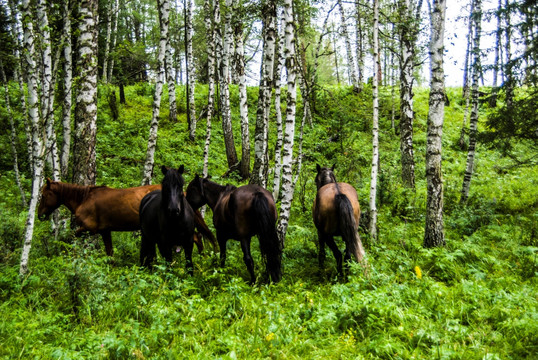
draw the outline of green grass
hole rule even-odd
[[[139,236],[128,233],[113,233],[114,259],[105,257],[101,239],[72,239],[72,230],[63,230],[55,240],[48,222],[36,224],[28,276],[19,280],[18,269],[26,213],[17,206],[18,196],[9,162],[3,158],[0,184],[2,188],[0,236],[0,358],[87,359],[265,358],[312,359],[522,359],[535,357],[538,352],[537,270],[538,242],[538,168],[508,168],[512,163],[499,152],[480,143],[468,204],[464,207],[458,203],[466,155],[455,146],[463,119],[458,90],[450,89],[451,106],[447,108],[443,139],[446,248],[422,249],[426,195],[424,168],[428,90],[416,90],[415,150],[417,193],[402,188],[399,170],[399,138],[390,128],[390,118],[380,120],[379,243],[372,244],[368,235],[360,228],[369,263],[367,275],[359,265],[352,264],[347,282],[337,278],[334,259],[329,251],[324,269],[318,269],[316,234],[311,218],[311,206],[315,193],[315,164],[336,166],[337,179],[351,183],[357,188],[362,206],[367,209],[371,151],[370,104],[368,89],[356,98],[345,89],[333,88],[318,95],[318,115],[312,128],[305,127],[305,162],[296,189],[283,260],[284,279],[277,285],[248,285],[249,277],[238,241],[229,240],[227,266],[218,268],[218,253],[194,254],[194,277],[186,275],[182,253],[170,267],[160,261],[152,272],[138,267]],[[151,87],[141,84],[126,88],[128,105],[122,106],[117,124],[110,119],[105,95],[106,89],[101,87],[98,132],[98,183],[117,187],[136,186],[140,181],[151,112]],[[205,119],[198,125],[196,145],[188,141],[184,110],[176,123],[170,123],[163,105],[155,164],[187,165],[186,182],[201,171]],[[215,181],[238,183],[237,179],[222,177],[226,170],[221,125],[214,121],[209,170]],[[252,243],[257,275],[264,269],[256,239]],[[337,132],[341,137],[333,143],[327,139]],[[257,99],[251,97],[248,104],[253,111]],[[527,150],[524,144],[516,144],[523,155]],[[481,109],[482,123],[488,109]],[[205,96],[196,97],[201,106]],[[239,127],[235,126],[237,143]]]

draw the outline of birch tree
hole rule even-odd
[[[186,19],[185,23],[186,29],[186,46],[187,82],[189,121],[189,136],[191,140],[195,139],[196,124],[195,97],[195,71],[193,59],[192,39],[193,37],[192,14],[192,9],[193,5],[192,0],[186,0],[185,3]]]
[[[341,19],[341,27],[345,42],[346,46],[346,50],[348,65],[348,69],[350,81],[353,86],[354,91],[358,92],[360,90],[359,87],[356,68],[352,50],[350,36],[347,27],[347,23],[344,9],[343,5],[342,0],[337,0],[339,8]]]
[[[153,173],[154,159],[157,137],[162,92],[165,79],[165,59],[166,47],[168,40],[169,12],[170,10],[168,0],[158,0],[158,7],[160,30],[160,38],[158,52],[158,69],[153,102],[153,110],[149,133],[147,150],[142,183],[144,185],[151,184],[151,181]]]
[[[73,181],[78,184],[85,185],[94,185],[96,178],[96,146],[97,114],[97,48],[98,0],[82,0],[79,5],[79,22],[78,29],[79,35],[77,71],[79,78],[75,109],[75,133],[73,157]]]
[[[72,34],[71,25],[71,9],[70,7],[71,1],[65,1],[62,8],[64,21],[63,28],[63,38],[64,48],[63,52],[64,56],[64,75],[63,79],[64,83],[64,90],[62,108],[62,143],[60,161],[61,174],[64,179],[67,175],[68,171],[69,159],[71,148],[71,124],[72,102],[73,66],[72,61],[72,42],[71,38]]]
[[[377,183],[379,160],[379,148],[378,131],[379,111],[378,88],[378,77],[376,73],[379,68],[379,44],[378,40],[379,22],[379,4],[378,0],[374,0],[373,7],[373,12],[374,16],[373,21],[373,60],[375,65],[374,70],[374,74],[372,79],[373,105],[372,147],[373,151],[370,188],[369,204],[370,208],[370,215],[369,232],[373,240],[377,241],[377,207],[376,203]]]
[[[211,123],[214,111],[214,103],[216,78],[215,57],[215,32],[213,22],[214,15],[213,8],[217,9],[218,5],[211,0],[205,0],[204,4],[207,47],[208,65],[208,96],[206,130],[206,136],[203,155],[204,156],[203,167],[203,177],[207,177],[208,173],[209,148],[211,137]]]
[[[472,106],[470,120],[469,145],[467,158],[461,194],[460,202],[465,203],[468,199],[472,174],[473,174],[473,170],[476,147],[476,141],[478,117],[478,106],[479,88],[478,79],[480,71],[480,48],[481,26],[482,11],[481,8],[481,0],[473,0],[473,12],[472,17],[474,24],[474,37],[473,44],[472,85]]]
[[[41,136],[42,126],[42,121],[39,115],[38,92],[38,83],[35,57],[34,33],[30,4],[30,0],[22,0],[21,5],[24,40],[24,45],[23,50],[26,66],[28,98],[27,105],[29,119],[31,123],[31,130],[33,158],[33,172],[31,198],[28,209],[28,214],[25,227],[25,235],[21,258],[19,273],[21,277],[27,275],[29,258],[32,242],[36,210],[43,177],[43,144]]]
[[[281,106],[281,76],[284,65],[285,59],[284,49],[285,45],[284,41],[285,37],[283,36],[285,25],[285,20],[282,14],[280,24],[279,39],[275,54],[278,58],[274,76],[275,96],[275,123],[277,130],[277,138],[275,146],[275,161],[272,196],[277,201],[280,194],[281,172],[282,166],[281,159],[283,136],[283,128]]]
[[[444,42],[444,31],[446,7],[446,0],[433,0],[433,10],[430,15],[431,26],[430,55],[430,71],[431,75],[430,86],[429,106],[427,126],[426,170],[427,186],[427,204],[424,241],[423,246],[427,248],[445,245],[443,215],[443,193],[441,163],[442,145],[442,133],[444,118],[444,102],[445,98],[443,62]]]
[[[215,42],[217,46],[216,50],[217,54],[219,72],[220,92],[220,105],[225,146],[227,161],[230,171],[232,171],[238,166],[238,160],[234,142],[231,118],[229,83],[229,50],[232,39],[229,39],[230,15],[226,15],[227,19],[225,23],[225,37],[222,36],[221,25],[220,7],[217,2],[215,5]]]
[[[114,6],[112,2],[108,4],[110,7],[107,12],[106,25],[105,47],[103,57],[102,80],[104,84],[108,83],[108,66],[110,54],[111,42],[112,33],[113,15],[113,8]]]
[[[173,61],[172,47],[171,40],[171,36],[168,36],[166,44],[165,63],[165,69],[168,89],[169,99],[169,120],[173,123],[177,122],[177,109],[176,98],[175,81]],[[192,35],[191,37],[191,53],[192,51]]]
[[[400,52],[400,146],[402,173],[402,180],[405,187],[415,189],[415,168],[413,144],[413,122],[414,118],[413,97],[414,70],[416,54],[416,43],[419,33],[421,1],[417,4],[412,0],[400,0],[398,4],[398,10],[401,16],[401,24],[399,24]]]
[[[254,136],[254,140],[255,158],[252,172],[250,182],[265,187],[267,178],[268,163],[267,154],[268,118],[271,101],[273,77],[276,36],[276,2],[272,0],[264,2],[262,9],[264,47],[261,67],[259,93],[256,117],[256,124]]]
[[[239,81],[238,85],[239,91],[239,104],[241,128],[242,149],[242,153],[240,165],[240,174],[243,179],[249,178],[250,164],[250,147],[249,124],[248,114],[247,93],[245,68],[244,53],[243,28],[243,13],[244,11],[242,3],[234,3],[234,12],[236,16],[234,17],[233,24],[235,40],[235,58],[236,72]]]
[[[463,78],[463,85],[462,96],[465,102],[462,129],[461,127],[459,142],[459,147],[463,150],[465,147],[465,139],[466,127],[469,105],[469,82],[468,78],[469,68],[469,61],[471,49],[472,40],[473,24],[472,18],[474,2],[471,0],[471,8],[469,13],[468,22],[467,43],[465,57],[464,61]]]
[[[294,185],[292,181],[292,165],[295,128],[296,96],[296,75],[295,52],[295,40],[293,7],[292,0],[284,0],[284,10],[283,14],[285,21],[285,53],[287,77],[287,101],[285,127],[283,143],[282,158],[282,196],[280,213],[277,230],[282,247],[284,246],[284,241],[287,230],[293,196]]]
[[[361,0],[355,0],[356,25],[355,29],[356,35],[356,44],[355,48],[357,61],[358,81],[359,90],[361,90],[364,82],[364,31],[362,21],[363,13],[360,7],[364,6],[361,2]]]

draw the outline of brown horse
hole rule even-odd
[[[74,235],[79,236],[83,233],[100,234],[104,240],[106,254],[112,257],[113,253],[111,231],[134,231],[140,229],[139,210],[141,199],[147,194],[152,191],[161,189],[161,184],[119,189],[110,188],[106,186],[84,186],[54,181],[47,178],[46,183],[43,187],[38,210],[38,218],[43,221],[55,210],[62,205],[66,206],[75,217],[75,222],[79,227]],[[195,215],[196,228],[215,245],[216,241],[200,213],[196,210]],[[195,235],[194,238],[200,251],[203,247],[200,236]]]
[[[278,282],[281,278],[281,249],[276,230],[276,207],[271,193],[257,185],[248,185],[237,187],[230,185],[223,186],[197,175],[190,183],[186,192],[188,201],[195,210],[207,203],[213,211],[213,222],[217,232],[217,239],[220,250],[221,267],[225,265],[226,257],[226,243],[228,239],[235,239],[240,241],[244,257],[243,258],[251,277],[251,282],[255,283],[254,264],[250,251],[251,236],[258,235],[262,256],[267,260],[266,269],[273,282]]]
[[[334,236],[341,236],[346,245],[344,260],[348,261],[354,259],[359,262],[363,260],[365,253],[357,230],[358,228],[360,216],[360,209],[356,190],[349,184],[341,182],[337,182],[333,172],[334,168],[322,168],[317,164],[317,175],[315,180],[318,191],[313,206],[313,220],[318,232],[319,250],[319,265],[322,269],[325,258],[325,244],[331,249],[336,259],[338,272],[342,275],[342,255],[334,240]]]

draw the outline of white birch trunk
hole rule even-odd
[[[193,54],[192,41],[193,35],[192,14],[192,10],[193,4],[192,0],[187,0],[186,17],[186,33],[187,55],[186,53],[187,61],[187,75],[189,111],[190,111],[189,118],[190,118],[189,129],[190,131],[189,136],[191,140],[195,139],[196,124],[195,99],[195,69],[193,59]]]
[[[255,151],[255,159],[250,182],[265,187],[267,180],[268,163],[267,154],[267,145],[268,129],[269,113],[271,101],[274,63],[276,36],[276,5],[274,1],[267,1],[262,8],[262,15],[264,23],[263,35],[264,39],[263,58],[261,66],[261,72],[258,103],[256,121],[254,145]]]
[[[472,18],[474,2],[471,0],[471,7],[468,19],[468,23],[467,44],[465,58],[464,62],[463,85],[463,91],[462,95],[465,101],[465,105],[463,117],[463,122],[462,127],[460,133],[459,145],[462,150],[465,146],[465,139],[466,127],[469,105],[469,82],[468,78],[469,68],[469,63],[471,44],[472,42],[473,24]]]
[[[169,36],[166,46],[166,53],[165,57],[166,73],[169,97],[169,120],[173,123],[177,122],[177,112],[175,83],[175,79],[173,67],[173,59],[172,52],[171,39]]]
[[[113,11],[113,4],[109,3],[110,8],[108,9],[107,16],[106,32],[105,45],[103,60],[102,79],[103,83],[106,84],[108,83],[108,68],[109,58],[111,43],[112,23]]]
[[[71,124],[73,73],[72,57],[71,36],[71,10],[69,6],[70,1],[65,1],[63,5],[63,9],[64,25],[63,29],[64,51],[64,92],[62,118],[62,125],[63,137],[60,161],[61,167],[61,174],[64,179],[67,175],[68,171],[70,150],[71,146]]]
[[[168,35],[169,13],[170,9],[168,0],[159,0],[158,5],[160,25],[160,38],[158,52],[158,69],[153,104],[153,110],[149,133],[147,150],[143,176],[142,185],[147,185],[151,184],[154,164],[154,159],[157,137],[162,91],[165,78],[165,61],[166,45],[168,41]]]
[[[281,172],[282,166],[281,157],[283,137],[283,128],[281,106],[281,75],[285,60],[284,49],[284,41],[285,37],[283,35],[285,27],[286,26],[283,11],[281,19],[279,43],[276,53],[278,57],[275,77],[275,119],[277,130],[277,140],[275,146],[275,164],[272,195],[276,202],[278,199],[280,194]]]
[[[341,27],[345,42],[346,46],[346,51],[348,64],[348,68],[350,80],[351,84],[353,85],[354,91],[358,92],[359,88],[356,67],[352,52],[351,42],[346,22],[346,18],[344,8],[341,0],[337,0],[341,17]]]
[[[282,248],[284,247],[284,242],[289,220],[292,199],[293,199],[292,165],[295,128],[296,96],[296,75],[295,52],[295,44],[294,21],[292,0],[284,0],[285,34],[285,52],[287,76],[287,102],[282,161],[282,196],[280,214],[277,229]]]
[[[119,0],[114,0],[114,20],[112,32],[111,49],[112,50],[114,50],[116,46],[118,34],[117,33],[118,26],[119,8]],[[111,81],[113,72],[114,64],[114,58],[110,58],[110,64],[108,68],[108,76],[107,74],[108,81]]]
[[[37,83],[38,83],[37,74],[36,63],[34,58],[35,54],[33,28],[31,12],[29,0],[23,0],[21,4],[21,8],[23,16],[24,30],[24,46],[23,50],[26,61],[26,65],[28,96],[28,113],[32,128],[31,134],[33,145],[32,147],[34,163],[32,164],[33,170],[33,174],[32,189],[25,229],[25,235],[21,258],[19,273],[21,277],[26,275],[28,271],[29,258],[32,242],[35,219],[35,214],[42,182],[43,172],[43,144],[41,136],[42,124],[39,114],[38,94]]]
[[[219,6],[211,0],[205,0],[204,4],[205,14],[205,21],[207,41],[208,61],[208,99],[207,110],[206,133],[206,137],[204,147],[203,177],[207,177],[208,173],[208,169],[209,149],[211,137],[211,123],[214,111],[214,101],[216,80],[215,79],[216,75],[215,60],[215,39],[213,22],[212,20],[213,16],[212,7],[216,7]]]
[[[243,28],[242,20],[240,17],[233,21],[234,25],[235,41],[235,57],[236,72],[238,77],[239,99],[240,103],[239,105],[241,128],[242,150],[240,173],[242,178],[246,180],[249,176],[250,166],[250,147],[249,124],[248,113],[247,92],[244,55]],[[238,14],[242,13],[242,9],[237,8],[242,4],[234,3],[234,13]]]
[[[470,120],[469,145],[467,158],[461,194],[460,203],[465,203],[468,198],[473,171],[476,148],[477,122],[478,124],[479,87],[478,80],[480,69],[480,48],[481,26],[482,11],[481,8],[481,0],[473,0],[474,5],[472,18],[474,23],[474,29],[475,27],[472,55],[473,53],[472,76],[472,106]]]
[[[222,37],[220,14],[220,9],[217,2],[215,5],[215,42],[217,46],[217,57],[219,65],[220,97],[220,104],[222,119],[222,125],[228,166],[231,171],[237,166],[238,161],[234,141],[232,128],[229,89],[229,73],[228,69],[229,57],[229,44],[230,40],[228,36]],[[229,22],[227,20],[225,33],[228,33]]]
[[[377,184],[379,160],[378,129],[379,112],[378,95],[378,77],[376,73],[379,68],[379,44],[378,40],[379,20],[379,7],[378,0],[374,0],[374,4],[373,45],[373,60],[375,64],[374,73],[372,80],[373,102],[373,109],[372,144],[373,152],[371,173],[370,194],[369,198],[370,214],[369,232],[374,242],[377,240],[377,208],[376,204]]]
[[[362,25],[362,20],[361,1],[359,0],[355,0],[356,15],[357,21],[355,29],[356,31],[356,55],[357,59],[358,83],[359,88],[361,91],[363,86],[364,80],[364,48],[363,44],[364,40],[364,37]]]
[[[427,195],[427,203],[424,241],[423,246],[427,248],[445,245],[443,214],[443,193],[441,164],[442,154],[442,133],[444,118],[444,108],[445,98],[443,62],[444,42],[444,31],[446,7],[446,0],[434,0],[432,13],[430,14],[431,20],[430,62],[431,72],[427,136],[426,161]]]
[[[46,149],[47,159],[51,167],[53,181],[60,181],[60,164],[54,126],[54,116],[53,112],[55,88],[52,73],[52,67],[51,43],[47,10],[48,5],[45,0],[39,0],[37,4],[37,13],[39,20],[40,31],[42,36],[42,60],[43,68],[42,91],[42,106],[41,110],[45,122],[46,130]]]

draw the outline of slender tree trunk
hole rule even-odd
[[[222,125],[228,166],[231,171],[235,169],[238,164],[238,160],[234,141],[231,118],[229,87],[229,71],[228,67],[229,61],[229,54],[230,40],[227,35],[223,40],[221,29],[220,10],[217,2],[215,5],[215,42],[217,46],[217,57],[219,64],[220,98],[220,106],[222,117]],[[226,20],[226,27],[230,27],[230,22]],[[225,33],[227,34],[228,30],[226,29]]]
[[[400,2],[399,7],[399,11],[405,18],[404,23],[400,28],[400,45],[401,53],[399,58],[400,60],[400,145],[402,172],[402,179],[404,186],[415,189],[415,168],[413,144],[413,124],[414,116],[413,101],[414,65],[416,36],[418,32],[414,16],[413,9],[410,5],[410,0],[405,0]]]
[[[21,195],[21,203],[23,207],[26,207],[26,198],[24,190],[21,183],[19,170],[17,149],[16,142],[17,137],[16,130],[10,103],[9,90],[9,85],[5,73],[3,65],[2,59],[0,59],[0,72],[2,79],[4,83],[5,93],[5,105],[10,127],[10,144],[13,157],[13,167],[15,178],[16,183]]]
[[[112,32],[111,47],[112,52],[115,49],[117,41],[118,35],[118,31],[119,5],[119,1],[121,0],[113,0],[114,4],[113,12],[114,20]],[[109,62],[111,63],[108,67],[108,73],[107,77],[108,81],[111,81],[112,79],[113,70],[114,66],[114,58],[112,57]]]
[[[187,60],[188,96],[190,122],[189,123],[189,139],[195,140],[196,126],[195,96],[195,70],[193,58],[193,46],[192,41],[193,35],[192,14],[193,0],[186,0],[187,5],[186,10],[186,37],[187,51],[186,56]]]
[[[362,24],[362,20],[361,1],[359,0],[355,0],[357,21],[356,28],[356,55],[357,59],[358,81],[358,86],[361,91],[363,86],[364,80],[364,32]]]
[[[158,53],[158,70],[154,96],[153,103],[153,111],[148,140],[148,144],[143,177],[142,184],[145,185],[151,184],[154,164],[154,159],[157,137],[162,91],[165,78],[165,63],[166,45],[168,41],[169,12],[170,10],[168,0],[159,0],[158,5],[160,25],[160,37]]]
[[[259,94],[254,139],[255,157],[250,182],[265,187],[267,180],[268,163],[267,154],[268,118],[271,101],[275,52],[276,34],[276,1],[266,1],[262,8],[264,46],[263,51],[263,59],[261,64]]]
[[[512,58],[511,41],[512,29],[510,12],[505,12],[506,29],[505,30],[506,42],[506,82],[506,105],[509,110],[513,107],[514,89],[514,85],[513,67]],[[509,9],[511,5],[510,0],[505,0],[505,8]]]
[[[52,171],[52,178],[56,181],[60,180],[60,164],[54,127],[54,116],[53,112],[55,87],[52,74],[53,68],[51,50],[51,43],[47,10],[48,5],[45,0],[39,0],[37,4],[37,12],[42,40],[42,61],[43,67],[42,90],[42,112],[45,123],[46,131],[46,155]]]
[[[175,79],[174,72],[172,51],[171,40],[171,36],[169,36],[166,44],[165,65],[166,77],[167,81],[169,97],[169,120],[173,123],[177,122],[177,109],[176,100]]]
[[[75,132],[73,162],[74,166],[73,173],[73,183],[84,185],[94,185],[96,181],[96,135],[97,127],[96,123],[97,117],[97,48],[98,0],[82,0],[79,6],[79,23],[78,66],[79,82],[75,110]]]
[[[296,93],[296,78],[295,47],[294,16],[293,11],[292,0],[284,0],[284,13],[286,26],[285,29],[285,52],[287,76],[287,102],[285,126],[282,159],[282,196],[280,214],[277,230],[282,247],[284,247],[284,241],[287,230],[293,196],[292,167],[294,137],[295,131]]]
[[[249,177],[250,165],[250,147],[249,124],[248,113],[247,92],[244,55],[243,30],[243,21],[242,16],[238,16],[243,12],[243,9],[238,7],[237,2],[234,7],[234,12],[237,17],[233,22],[235,37],[235,45],[236,49],[235,54],[235,58],[236,72],[238,76],[239,98],[240,103],[239,105],[241,124],[242,153],[241,160],[240,174],[243,179],[247,179]]]
[[[214,112],[214,103],[216,78],[215,57],[215,37],[214,32],[215,32],[212,19],[213,17],[213,7],[218,7],[218,5],[211,0],[205,0],[204,4],[206,33],[207,40],[208,64],[208,94],[207,115],[206,136],[204,148],[204,156],[203,175],[205,178],[208,174],[209,148],[211,136],[211,122]]]
[[[275,123],[277,130],[277,138],[275,146],[275,164],[272,195],[276,202],[278,200],[280,192],[281,175],[282,165],[281,159],[283,136],[283,128],[281,106],[281,75],[285,60],[284,49],[285,45],[284,41],[285,37],[283,35],[286,24],[285,26],[284,11],[281,17],[281,21],[278,45],[275,53],[278,58],[274,76],[275,94]]]
[[[378,77],[376,73],[379,68],[379,44],[378,40],[379,20],[379,5],[378,0],[374,0],[373,10],[374,8],[373,41],[373,58],[375,65],[374,74],[372,79],[373,103],[373,121],[372,132],[373,136],[372,143],[373,153],[371,173],[370,194],[369,200],[370,210],[370,215],[369,232],[374,242],[377,241],[377,207],[376,203],[377,183],[379,160],[379,151],[378,128],[379,113],[378,92]]]
[[[345,12],[343,7],[342,0],[337,0],[341,17],[341,27],[345,42],[346,46],[346,50],[348,65],[348,69],[349,73],[350,81],[354,89],[354,91],[358,92],[359,88],[356,68],[355,63],[352,52],[351,42],[349,34],[347,27]]]
[[[62,147],[60,161],[62,178],[67,177],[69,166],[69,160],[71,144],[71,124],[72,102],[73,71],[71,39],[71,16],[70,1],[65,1],[63,4],[63,11],[64,25],[63,29],[64,51],[64,90],[62,116],[62,129],[63,133],[62,140]]]
[[[495,32],[496,40],[494,51],[493,79],[492,88],[492,92],[490,102],[490,107],[495,107],[497,98],[498,86],[498,77],[500,57],[500,51],[502,44],[501,37],[502,39],[502,32],[501,28],[502,24],[501,22],[502,4],[502,0],[499,0],[496,15],[497,24],[497,28]]]
[[[473,5],[474,12],[472,16],[475,28],[473,46],[472,85],[472,106],[470,122],[469,145],[466,166],[461,194],[460,203],[465,203],[468,199],[475,155],[478,117],[478,85],[478,76],[480,72],[480,47],[481,25],[482,12],[481,7],[481,0],[473,0],[474,6]]]
[[[21,277],[26,275],[28,271],[29,258],[32,242],[35,219],[35,214],[42,182],[43,174],[43,144],[41,136],[42,122],[39,116],[38,92],[37,85],[38,81],[37,76],[36,63],[34,57],[36,53],[34,45],[33,24],[29,0],[22,0],[21,5],[24,27],[24,46],[23,51],[26,62],[26,66],[28,97],[28,113],[32,128],[31,134],[33,146],[32,145],[34,163],[32,164],[33,170],[32,189],[25,229],[25,235],[21,258],[19,273]]]
[[[112,29],[113,7],[113,2],[108,2],[110,7],[107,12],[106,25],[106,29],[105,46],[103,59],[102,78],[103,83],[107,84],[109,80],[108,77],[108,66],[110,53],[111,43]]]
[[[337,84],[339,85],[340,83],[339,67],[338,62],[338,52],[339,54],[336,38],[336,33],[334,29],[334,24],[332,24],[332,28],[331,26],[333,37],[333,44],[334,50],[335,68]]]
[[[471,6],[468,21],[467,45],[464,64],[463,83],[463,89],[462,96],[465,101],[465,106],[464,111],[462,129],[461,127],[459,142],[459,146],[462,151],[465,147],[465,139],[466,127],[469,105],[469,82],[468,78],[469,68],[469,62],[471,46],[472,41],[473,25],[472,17],[473,11],[474,2],[471,0]]]
[[[425,234],[423,246],[427,248],[445,245],[443,215],[443,193],[441,163],[442,145],[442,132],[444,117],[445,94],[444,83],[443,55],[444,49],[444,31],[446,7],[446,0],[434,0],[432,13],[430,15],[432,29],[430,47],[430,59],[431,75],[427,134],[426,163],[427,193],[427,201]]]

